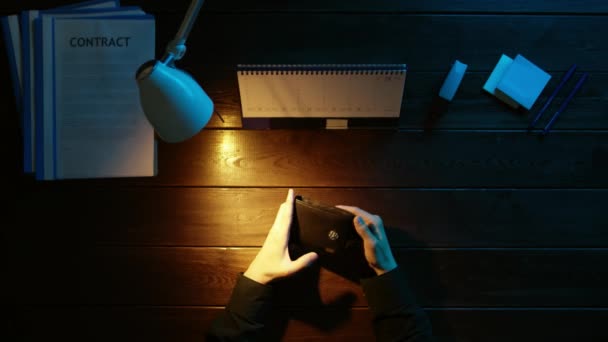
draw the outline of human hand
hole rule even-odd
[[[381,275],[390,271],[396,268],[397,264],[392,254],[384,228],[382,220],[379,216],[371,214],[359,208],[355,207],[339,205],[338,208],[345,210],[355,215],[354,224],[357,232],[362,239],[363,243],[365,257],[370,267],[374,270],[377,275]]]
[[[290,189],[285,202],[281,204],[274,223],[270,230],[264,243],[261,249],[244,274],[247,277],[261,284],[266,284],[276,279],[286,277],[296,273],[315,262],[319,256],[314,251],[306,254],[293,261],[292,261],[289,254],[288,247],[294,202],[294,191]]]

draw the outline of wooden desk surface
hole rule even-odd
[[[17,224],[4,223],[7,269],[4,278],[16,332],[26,339],[201,341],[204,331],[227,302],[238,272],[243,272],[261,245],[288,188],[325,202],[356,205],[383,216],[398,263],[406,270],[419,301],[429,312],[438,341],[608,341],[608,214],[608,44],[608,2],[601,0],[569,1],[449,1],[278,1],[208,0],[192,35],[188,54],[181,65],[195,76],[215,101],[226,122],[214,118],[209,127],[186,143],[159,146],[159,176],[151,179],[121,179],[37,183],[19,172],[21,146],[16,112],[10,92],[1,93],[5,116],[12,118],[12,171],[19,188],[16,199]],[[235,67],[236,63],[406,63],[410,65],[399,131],[242,130]],[[313,269],[280,296],[273,331],[286,340],[363,341],[373,339],[366,302],[358,285],[326,270]],[[591,76],[546,138],[524,132],[532,114],[514,112],[482,91],[482,86],[501,54],[522,54],[552,74],[550,90],[573,62]],[[470,65],[455,101],[430,135],[421,129],[433,95],[455,58]],[[124,1],[123,5],[140,5],[157,16],[159,55],[178,26],[189,1]],[[67,1],[5,1],[0,15],[63,4]],[[10,83],[4,50],[0,69],[5,85]]]

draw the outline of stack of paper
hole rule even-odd
[[[517,55],[515,59],[502,55],[497,65],[484,86],[484,90],[495,96],[510,106],[514,108],[521,106],[530,110],[550,80],[551,76],[547,73],[521,55]]]
[[[97,0],[46,11],[31,10],[2,19],[17,103],[22,115],[24,146],[24,172],[35,172],[37,179],[49,180],[56,179],[153,176],[156,172],[156,164],[154,133],[141,108],[134,73],[141,64],[155,57],[155,19],[137,7],[120,7],[118,0]]]

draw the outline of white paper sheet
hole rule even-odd
[[[23,78],[22,107],[24,118],[24,172],[30,173],[35,171],[35,149],[36,145],[35,138],[36,133],[35,130],[36,97],[34,96],[35,90],[35,22],[39,18],[41,11],[37,10],[22,11],[21,18],[21,24],[22,68]],[[54,9],[60,11],[92,9],[102,9],[117,8],[120,2],[116,0],[89,1],[61,7]]]
[[[43,18],[44,47],[42,51],[51,52],[43,57],[43,98],[42,116],[44,120],[43,149],[44,162],[37,175],[40,179],[89,178],[154,176],[155,172],[154,132],[141,109],[134,73],[141,64],[155,57],[155,26],[153,16],[143,16],[123,18],[114,16],[102,18]]]

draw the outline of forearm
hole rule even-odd
[[[225,309],[215,321],[207,334],[207,341],[252,341],[261,340],[260,337],[263,332],[265,322],[272,305],[272,287],[269,285],[262,285],[248,278],[241,274],[233,291],[230,300]]]
[[[362,280],[363,289],[368,301],[372,315],[374,330],[378,341],[403,341],[412,342],[433,341],[430,322],[424,311],[416,304],[414,297],[410,290],[404,275],[398,267],[392,271],[376,277]]]

